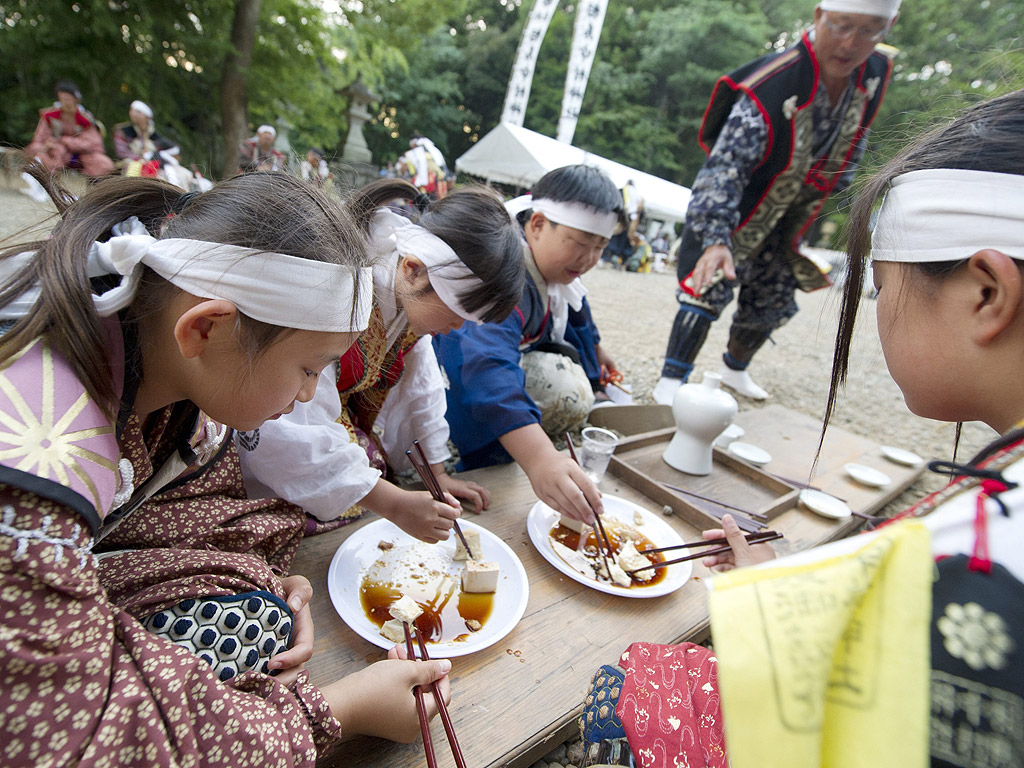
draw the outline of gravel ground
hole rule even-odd
[[[651,393],[660,375],[665,348],[676,309],[674,272],[640,274],[599,267],[584,277],[595,319],[602,336],[602,346],[610,353],[632,387],[637,403],[652,403]],[[909,411],[898,388],[888,374],[878,338],[873,299],[863,299],[851,351],[848,382],[831,423],[882,443],[909,449],[926,458],[950,458],[954,442],[954,425],[919,418]],[[841,294],[834,288],[811,293],[797,293],[800,312],[757,354],[750,368],[751,376],[771,393],[770,399],[761,403],[737,396],[741,411],[775,403],[821,418],[826,404]],[[732,306],[712,328],[696,362],[695,371],[719,370],[728,335]],[[967,459],[996,436],[984,424],[965,423],[958,456]],[[925,475],[893,505],[902,506],[944,485],[941,478]]]
[[[676,308],[674,271],[647,274],[629,273],[601,265],[584,277],[595,319],[602,334],[602,345],[615,360],[639,403],[652,403],[651,393],[658,379],[668,337]],[[888,375],[877,336],[873,300],[864,299],[852,349],[848,384],[833,419],[834,424],[882,443],[907,448],[927,458],[948,458],[953,450],[954,425],[921,419],[909,412],[897,387]],[[775,335],[774,342],[761,350],[750,369],[753,378],[772,394],[770,401],[820,418],[827,398],[832,351],[840,297],[836,289],[796,295],[801,312]],[[25,230],[44,231],[48,210],[18,192],[20,180],[0,178],[0,239]],[[696,370],[718,370],[728,334],[728,322],[715,323],[697,360]],[[941,478],[927,474],[882,512],[889,515],[944,485]],[[580,753],[579,739],[571,739],[535,764],[533,768],[559,768],[578,764]],[[958,455],[967,458],[996,436],[987,426],[965,423]],[[759,408],[762,404],[739,397],[740,409]],[[71,186],[77,193],[85,189],[80,178],[72,177]],[[724,317],[732,317],[730,307]]]

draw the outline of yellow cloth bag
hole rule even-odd
[[[710,612],[722,700],[727,750],[732,768],[820,768],[876,768],[883,765],[916,768],[928,765],[931,588],[933,565],[928,530],[917,520],[890,525],[878,532],[838,542],[763,567],[739,569],[715,577],[710,585]]]

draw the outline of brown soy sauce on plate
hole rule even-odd
[[[601,557],[598,551],[598,543],[596,531],[592,528],[585,528],[586,535],[581,542],[581,534],[559,524],[550,529],[550,538],[571,549],[582,552],[596,565],[600,563]],[[657,548],[657,545],[638,532],[635,528],[631,528],[629,538],[623,537],[621,527],[602,516],[603,525],[616,556],[627,540],[632,540],[636,549],[641,552],[645,549]],[[634,577],[629,588],[642,588],[656,585],[665,579],[668,568],[660,568],[652,570],[653,575],[651,579],[641,582]],[[665,557],[661,552],[643,555],[653,564],[665,561]]]
[[[474,634],[467,625],[467,621],[474,620],[484,625],[492,613],[494,602],[494,593],[464,593],[458,581],[449,579],[435,584],[436,588],[431,594],[428,590],[417,595],[405,591],[423,610],[423,614],[415,620],[417,630],[427,643],[463,642]],[[361,605],[366,616],[378,627],[391,618],[389,611],[391,605],[402,597],[403,592],[394,585],[364,578],[359,591]]]

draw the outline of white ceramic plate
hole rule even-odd
[[[813,489],[802,489],[799,495],[799,502],[807,509],[822,516],[834,519],[839,519],[850,517],[852,513],[850,507],[843,501],[825,492]]]
[[[604,593],[635,598],[649,598],[671,593],[683,586],[692,572],[692,562],[687,562],[669,566],[663,581],[649,587],[639,586],[624,588],[612,583],[600,582],[574,569],[553,550],[549,533],[559,519],[559,513],[539,500],[527,516],[527,527],[530,538],[540,554],[553,566],[563,574],[582,584]],[[658,547],[670,546],[683,543],[678,533],[669,525],[655,514],[624,499],[606,494],[602,496],[605,513],[602,519],[614,519],[634,527]],[[638,513],[643,521],[643,525],[637,525],[634,517]],[[675,553],[667,553],[667,559],[673,559],[668,555],[683,556]]]
[[[877,488],[883,488],[891,484],[892,480],[887,474],[871,467],[855,463],[849,463],[844,465],[843,469],[848,475],[856,481],[864,485]]]
[[[328,588],[334,608],[349,627],[369,642],[389,650],[394,644],[379,634],[379,627],[366,615],[361,604],[359,591],[364,576],[386,553],[377,547],[381,540],[394,543],[396,577],[401,578],[401,570],[410,568],[407,557],[399,557],[398,553],[416,553],[416,562],[428,561],[431,567],[445,569],[457,580],[462,569],[461,563],[452,564],[456,537],[454,533],[446,542],[430,545],[412,537],[387,520],[381,519],[364,526],[351,535],[335,553],[328,571]],[[484,559],[497,563],[500,571],[492,612],[482,628],[463,641],[454,642],[428,643],[430,657],[445,658],[467,655],[492,645],[510,633],[525,613],[529,592],[527,576],[520,560],[504,541],[488,530],[462,518],[459,525],[465,531],[474,530],[479,532]]]
[[[763,449],[749,443],[738,441],[734,441],[728,445],[727,449],[731,454],[756,466],[763,466],[771,461],[771,455]]]
[[[920,465],[925,460],[911,451],[891,446],[881,446],[880,450],[884,457],[898,464],[911,467]]]

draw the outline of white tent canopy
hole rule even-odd
[[[597,167],[604,171],[620,189],[631,178],[645,200],[645,208],[650,218],[663,221],[680,221],[684,219],[691,192],[688,188],[640,171],[527,129],[507,123],[501,123],[456,160],[456,170],[496,182],[529,188],[547,172],[566,165],[583,164]]]

